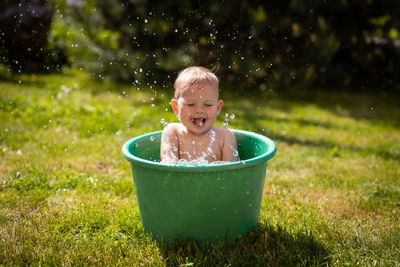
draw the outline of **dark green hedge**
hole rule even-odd
[[[321,84],[359,86],[377,85],[388,86],[399,82],[400,26],[400,1],[378,1],[369,0],[315,1],[286,0],[272,1],[244,1],[240,0],[222,1],[114,0],[68,1],[52,0],[51,4],[57,15],[50,36],[50,47],[66,53],[71,64],[90,70],[98,79],[108,76],[122,80],[167,82],[179,70],[189,65],[198,64],[214,68],[223,80],[235,82],[273,82],[280,86]],[[16,36],[7,34],[1,36],[2,43]]]

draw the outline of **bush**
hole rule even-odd
[[[227,81],[265,84],[272,81],[279,87],[320,84],[352,86],[389,85],[399,82],[399,19],[397,11],[400,7],[400,2],[385,0],[378,3],[369,0],[353,2],[343,0],[339,2],[325,1],[300,1],[296,0],[268,1],[258,4],[248,1],[215,2],[207,4],[190,1],[179,2],[168,0],[139,1],[115,0],[67,1],[51,0],[57,14],[49,38],[53,48],[60,48],[67,53],[69,60],[74,66],[88,70],[97,78],[111,77],[120,80],[158,82],[162,84],[179,70],[189,65],[196,64],[214,68],[222,79]]]
[[[53,15],[53,9],[47,4],[45,0],[19,1],[6,0],[1,2],[0,7],[0,44],[0,55],[4,63],[10,66],[14,72],[33,71],[47,71],[57,69],[62,65],[66,63],[66,58],[62,50],[57,47],[48,44],[47,39],[51,24]]]

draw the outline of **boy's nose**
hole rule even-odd
[[[195,109],[196,112],[201,113],[204,111],[203,107],[201,105],[197,105]]]

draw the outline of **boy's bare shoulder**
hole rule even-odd
[[[170,123],[164,127],[163,131],[172,131],[176,130],[180,128],[180,124],[182,123]]]
[[[163,135],[169,135],[174,134],[176,135],[181,127],[181,123],[169,123],[163,130]]]
[[[226,128],[216,128],[215,126],[214,131],[215,131],[217,135],[221,136],[221,137],[230,139],[235,138],[235,137],[234,133],[230,130]]]

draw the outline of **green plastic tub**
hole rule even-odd
[[[229,245],[233,245],[239,235],[246,236],[250,230],[258,225],[260,209],[263,192],[267,161],[274,156],[276,149],[274,142],[265,136],[247,131],[232,130],[237,138],[240,162],[229,162],[219,165],[191,166],[173,166],[160,163],[160,149],[161,131],[154,132],[133,138],[124,144],[122,148],[122,154],[131,163],[135,188],[142,224],[145,230],[151,233],[153,237],[167,243],[179,240],[190,238],[202,244],[211,245],[224,241]]]

